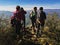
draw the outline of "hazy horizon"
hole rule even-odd
[[[60,9],[43,9],[46,10],[60,10]],[[6,11],[13,12],[17,10],[12,11],[6,10],[0,10],[1,11]],[[27,11],[32,10],[34,9],[30,9],[28,10],[24,10]],[[38,8],[38,10],[39,10],[39,9]]]
[[[0,3],[0,10],[13,11],[11,12],[15,11],[16,6],[19,5],[25,9],[26,10],[32,10],[34,6],[39,7],[37,8],[42,7],[44,7],[44,9],[60,9],[60,0],[49,0],[51,1],[47,0],[1,0]]]

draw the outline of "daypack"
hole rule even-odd
[[[16,25],[18,21],[20,22],[22,17],[21,16],[19,13],[21,12],[18,12],[14,13],[14,14],[11,18],[11,22],[12,26]]]
[[[11,18],[11,24],[13,28],[16,23],[16,20],[13,15]]]
[[[34,19],[36,16],[35,12],[32,11],[30,15],[30,19]]]

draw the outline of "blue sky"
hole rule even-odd
[[[60,9],[60,0],[0,0],[0,10],[4,10],[13,11],[15,10],[16,5],[20,5],[20,6],[25,8],[23,9],[29,10],[27,9],[31,9],[35,6],[39,7],[38,8],[42,6],[43,7],[46,9]]]

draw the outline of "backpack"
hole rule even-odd
[[[11,17],[11,24],[13,28],[16,23],[16,19],[13,17]]]
[[[30,14],[30,19],[35,18],[35,14],[36,16],[35,12],[32,11]]]
[[[17,17],[18,13],[14,13],[16,14],[12,16],[11,19],[11,24],[13,28],[14,26],[14,24],[15,26],[18,20]]]

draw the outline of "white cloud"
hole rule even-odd
[[[45,8],[43,9],[60,9],[60,5],[59,7],[60,4],[54,4],[50,5],[52,4],[49,4],[45,5],[21,5],[21,7],[22,7],[26,10],[32,10],[34,6],[37,6],[38,8],[42,6],[43,7]],[[7,6],[0,6],[0,11],[2,10],[9,11],[13,11],[11,12],[15,11],[15,9],[16,5],[11,5]]]
[[[44,9],[60,9],[60,5],[59,7],[60,4],[48,4],[50,5],[46,4],[48,5],[42,6],[46,8]]]
[[[15,6],[0,6],[0,10],[3,11],[1,10],[6,11],[15,11]]]

